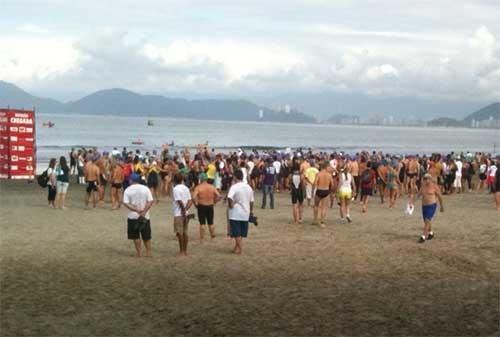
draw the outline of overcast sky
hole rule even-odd
[[[121,87],[144,93],[180,94],[186,92],[205,95],[247,96],[276,95],[286,92],[351,92],[385,96],[414,96],[490,102],[500,98],[500,0],[386,0],[380,1],[358,0],[255,0],[249,1],[227,0],[196,1],[134,0],[109,1],[101,0],[0,0],[0,79],[14,83],[27,90],[65,100],[75,98],[99,89]]]

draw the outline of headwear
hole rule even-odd
[[[423,178],[426,179],[431,179],[432,181],[433,177],[431,174],[427,173],[426,173]]]
[[[203,172],[199,174],[198,178],[201,182],[209,180],[208,179],[208,175],[204,172]]]
[[[141,179],[140,175],[136,174],[137,173],[133,173],[129,176],[129,180],[135,182],[140,182],[141,180]]]

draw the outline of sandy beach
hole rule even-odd
[[[221,204],[216,209],[217,238],[212,242],[198,243],[198,222],[190,222],[189,258],[175,258],[178,247],[173,235],[170,199],[162,201],[152,209],[153,258],[132,259],[133,246],[126,238],[126,211],[110,211],[109,203],[100,209],[85,211],[83,207],[83,186],[70,185],[66,211],[50,209],[46,206],[46,189],[21,181],[1,181],[1,243],[0,247],[1,289],[1,336],[77,336],[202,335],[221,336],[350,335],[475,336],[500,334],[500,213],[494,210],[492,196],[484,194],[445,195],[446,212],[438,214],[434,223],[435,239],[424,244],[416,244],[422,227],[419,205],[413,217],[403,216],[404,199],[399,200],[396,209],[390,210],[372,197],[367,214],[361,214],[359,204],[353,205],[353,224],[337,224],[338,209],[330,210],[326,229],[311,226],[312,209],[306,209],[305,224],[291,225],[291,207],[288,192],[277,195],[277,210],[255,210],[260,220],[259,227],[251,227],[249,239],[244,242],[244,256],[231,255],[232,243],[225,239],[225,212]]]

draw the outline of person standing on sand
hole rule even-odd
[[[273,190],[275,182],[277,176],[277,172],[275,167],[271,159],[269,158],[266,163],[266,166],[263,173],[262,178],[262,201],[261,208],[264,209],[266,208],[267,195],[269,195],[270,203],[270,208],[274,210],[274,197]],[[279,191],[279,185],[278,188]]]
[[[314,164],[314,160],[311,160],[311,163],[308,163],[309,165],[303,172],[305,178],[306,186],[305,185],[307,203],[307,207],[311,207],[311,201],[316,192],[315,189],[314,185],[316,178],[316,177],[319,172],[319,171]],[[307,165],[301,165],[301,169],[302,168]],[[307,163],[307,160],[303,162]]]
[[[141,257],[141,238],[146,249],[146,257],[152,257],[151,236],[150,214],[149,211],[153,204],[153,198],[149,189],[145,186],[141,184],[141,177],[136,174],[131,174],[129,178],[130,182],[130,186],[125,191],[123,197],[123,204],[129,211],[127,219],[127,232],[129,240],[133,240],[136,252],[135,257]]]
[[[498,211],[500,211],[500,170],[498,167],[500,164],[500,156],[498,156],[496,162],[497,169],[495,172],[494,190],[496,209]]]
[[[439,201],[440,209],[441,212],[444,212],[444,208],[440,189],[434,182],[431,175],[427,173],[424,177],[424,182],[419,194],[422,198],[422,213],[424,222],[424,226],[423,233],[419,239],[419,243],[423,243],[427,240],[430,240],[434,238],[434,234],[431,227],[431,222],[437,208],[437,201]]]
[[[208,225],[211,239],[215,239],[214,212],[214,205],[218,202],[220,195],[217,189],[213,185],[208,183],[208,175],[205,173],[201,173],[199,177],[200,184],[196,186],[193,192],[193,203],[197,209],[200,228],[200,242],[203,242],[205,234],[205,225]]]
[[[84,169],[85,179],[87,183],[85,198],[84,203],[85,201],[85,208],[88,209],[89,200],[92,193],[93,208],[96,208],[97,204],[98,196],[98,180],[100,175],[100,171],[98,167],[94,162],[94,158],[90,155]]]
[[[230,228],[230,235],[235,241],[235,246],[232,253],[238,254],[242,254],[242,239],[247,237],[249,220],[253,213],[254,195],[253,191],[249,185],[243,181],[243,172],[237,169],[234,173],[234,183],[231,187],[227,195],[228,201],[228,216]]]
[[[121,201],[123,184],[125,178],[123,169],[120,162],[118,164],[114,158],[111,165],[111,196],[112,210],[118,209],[121,205]]]
[[[322,163],[321,166],[321,171],[317,174],[315,179],[314,186],[316,190],[315,195],[314,209],[313,212],[314,217],[312,225],[318,225],[318,213],[320,213],[320,227],[323,228],[325,227],[325,222],[327,206],[328,198],[334,185],[333,178],[332,174],[328,170],[329,163]]]
[[[59,209],[66,209],[65,204],[65,200],[67,192],[69,185],[69,179],[70,169],[64,156],[61,156],[59,164],[56,170],[56,187],[57,197],[56,204]]]
[[[174,226],[174,231],[178,240],[180,250],[178,256],[187,256],[188,236],[188,224],[189,222],[188,211],[193,204],[189,188],[183,184],[184,180],[184,176],[180,173],[176,173],[173,179],[174,183],[173,194],[173,204]]]
[[[304,205],[303,207],[304,195],[304,180],[303,176],[300,172],[300,164],[298,160],[294,159],[292,166],[292,172],[290,181],[291,199],[292,199],[293,211],[294,224],[302,224]]]
[[[49,207],[56,208],[55,201],[57,192],[56,188],[57,182],[55,173],[56,163],[57,163],[55,158],[52,158],[49,163],[49,166],[47,170],[47,175],[48,201],[48,205]]]

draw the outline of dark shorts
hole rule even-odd
[[[486,174],[482,173],[479,174],[479,179],[482,181],[486,180],[487,178]]]
[[[207,183],[211,185],[215,184],[214,183],[214,179],[209,179],[211,178],[207,179]]]
[[[373,188],[366,188],[362,187],[361,190],[361,194],[362,198],[364,196],[372,196],[373,194]]]
[[[107,181],[102,175],[99,177],[100,185],[105,186],[106,186],[107,182]]]
[[[152,181],[154,182],[148,181],[147,186],[150,188],[157,188],[159,184],[158,181]]]
[[[151,233],[150,220],[143,218],[142,220],[136,219],[127,219],[127,231],[129,240],[137,240],[142,238],[143,241],[147,241],[151,239]]]
[[[119,189],[121,189],[123,186],[123,184],[121,183],[112,183],[112,188]]]
[[[212,205],[209,206],[205,205],[198,205],[197,209],[198,213],[198,217],[200,225],[206,225],[204,224],[213,225],[214,213],[214,206]]]
[[[323,199],[329,196],[330,194],[330,190],[322,190],[318,189],[317,191],[316,189],[316,196],[321,199]]]
[[[302,204],[304,200],[304,194],[303,189],[299,188],[299,189],[292,188],[291,193],[292,204],[296,204],[297,202],[300,204]]]
[[[408,178],[412,179],[413,178],[417,177],[417,173],[407,173]]]
[[[88,181],[87,183],[87,187],[86,191],[89,195],[92,191],[97,192],[97,186],[96,181]]]
[[[233,238],[239,237],[243,237],[246,238],[248,233],[248,221],[228,220],[230,221],[231,235],[229,235]]]

